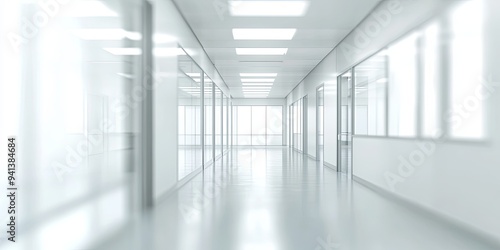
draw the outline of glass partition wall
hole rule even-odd
[[[185,55],[178,56],[178,157],[178,179],[180,180],[204,165],[207,166],[220,156],[224,151],[229,149],[228,144],[228,121],[227,106],[229,99],[222,91],[199,67],[189,56]]]
[[[201,91],[202,83],[201,79],[202,71],[188,55],[178,56],[178,145],[178,180],[183,178],[203,165],[202,156],[201,120],[202,116],[201,111]]]
[[[17,149],[16,156],[21,168],[16,177],[16,183],[22,191],[19,197],[19,221],[15,222],[23,227],[18,233],[26,245],[21,242],[10,245],[4,236],[0,243],[0,249],[16,248],[21,249],[90,249],[89,242],[100,240],[95,236],[106,234],[130,222],[134,212],[146,204],[147,193],[141,186],[142,147],[141,138],[145,137],[141,125],[142,108],[150,99],[142,80],[148,73],[141,67],[151,62],[146,54],[124,53],[119,48],[147,48],[149,32],[134,24],[144,22],[151,25],[151,20],[141,10],[150,8],[137,1],[75,1],[0,1],[0,29],[5,32],[0,43],[0,103],[2,118],[0,133],[4,142],[10,136],[16,136]],[[109,37],[109,29],[127,31],[131,38],[144,37],[140,39],[119,38],[112,41],[98,37]],[[68,225],[75,225],[77,237],[68,238]],[[52,240],[46,235],[63,235],[64,240]],[[97,7],[101,16],[93,16]],[[103,223],[91,223],[95,220]]]
[[[223,128],[223,111],[222,113],[223,107],[223,96],[222,92],[219,87],[215,86],[215,97],[214,101],[215,105],[214,114],[214,123],[215,127],[214,140],[215,149],[214,154],[214,159],[220,155],[221,155],[222,151],[222,144],[223,136],[222,138]]]
[[[290,104],[291,115],[290,113],[291,131],[291,144],[293,148],[299,151],[304,152],[304,125],[304,111],[305,97],[298,100],[291,105]]]
[[[338,119],[339,131],[339,156],[347,155],[352,142],[350,138],[352,131],[355,137],[362,136],[387,137],[412,139],[419,138],[449,140],[471,140],[478,141],[485,138],[484,99],[476,98],[469,93],[489,94],[483,92],[487,91],[481,81],[483,75],[482,26],[480,18],[469,21],[463,21],[462,15],[481,16],[481,1],[464,1],[446,15],[428,22],[360,63],[338,78],[339,96]],[[300,148],[300,139],[301,125],[298,119],[291,119],[293,133],[291,139],[295,148]],[[339,170],[345,172],[346,167],[352,166],[349,157],[338,157]],[[300,105],[294,103],[290,108],[291,116],[301,117]],[[351,102],[355,108],[350,110]],[[354,96],[354,101],[349,100]]]
[[[223,95],[223,107],[222,111],[223,117],[223,124],[222,128],[223,130],[223,152],[225,152],[229,149],[228,147],[229,143],[228,136],[229,130],[228,132],[229,126],[228,127],[229,121],[229,108],[228,110],[229,98],[225,95]]]
[[[204,73],[203,83],[204,81],[204,140],[204,164],[207,165],[213,162],[213,149],[214,145],[213,136],[213,130],[214,124],[213,126],[214,118],[213,120],[214,112],[213,108],[214,106],[213,100],[214,92],[214,85],[211,79]]]

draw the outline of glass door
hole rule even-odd
[[[351,177],[352,173],[352,133],[353,129],[352,112],[353,101],[352,94],[352,72],[351,70],[338,77],[338,103],[339,101],[338,110],[338,158],[338,171],[344,173]]]

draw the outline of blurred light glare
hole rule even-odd
[[[142,40],[142,35],[138,32],[133,32],[127,31],[123,29],[79,29],[72,32],[80,38],[86,40],[121,40],[127,38],[131,40]]]
[[[78,1],[70,5],[69,4],[67,9],[65,9],[65,15],[73,17],[118,17],[117,13],[109,8],[103,1]]]
[[[173,42],[177,41],[177,38],[173,36],[166,34],[154,34],[153,37],[153,42],[157,44],[160,44]]]
[[[159,57],[171,57],[175,56],[186,55],[186,54],[183,49],[177,48],[157,48],[153,49],[153,55]]]

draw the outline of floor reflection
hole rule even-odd
[[[379,195],[341,174],[320,166],[313,160],[285,147],[270,147],[266,148],[244,148],[234,149],[218,160],[215,166],[207,169],[184,186],[176,193],[149,213],[127,227],[121,232],[95,248],[100,249],[174,249],[252,250],[357,249],[361,250],[372,249],[492,249],[471,237],[413,211]]]

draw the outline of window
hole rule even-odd
[[[388,98],[387,94],[388,90],[387,61],[387,53],[385,50],[365,61],[355,68],[355,134],[362,135],[385,136],[387,133],[387,118]]]
[[[267,106],[267,111],[266,115],[267,115],[266,123],[267,141],[267,145],[282,145],[283,143],[283,133],[282,135],[283,127],[282,111],[283,107],[281,106]]]
[[[202,166],[201,135],[201,114],[200,110],[201,106],[201,83],[200,78],[202,73],[201,69],[197,66],[191,58],[187,56],[178,56],[178,62],[179,66],[178,71],[177,83],[178,99],[178,177],[180,180],[198,168]]]
[[[417,81],[418,76],[417,71],[417,34],[412,34],[388,48],[387,52],[388,78],[388,126],[389,136],[398,137],[415,137],[417,133],[416,129],[417,99]]]
[[[213,128],[212,124],[213,120],[213,101],[212,99],[214,95],[213,92],[213,84],[210,78],[205,74],[204,81],[204,104],[205,108],[204,113],[204,124],[205,132],[204,130],[205,135],[204,142],[204,158],[205,164],[213,160],[213,143],[212,138]]]
[[[282,127],[282,106],[233,106],[233,115],[235,122],[234,131],[236,135],[235,140],[235,145],[282,145],[283,136]]]
[[[215,139],[215,155],[216,157],[222,153],[222,139],[223,141],[222,133],[223,125],[222,121],[223,117],[222,109],[223,99],[222,100],[223,95],[222,92],[219,87],[215,86]]]
[[[482,6],[481,1],[465,1],[458,4],[446,18],[432,21],[421,29],[408,35],[355,67],[355,135],[362,135],[400,137],[418,137],[435,138],[443,136],[452,139],[480,139],[485,137],[484,119],[484,100],[489,94],[480,81],[485,78],[483,74],[483,61]],[[463,19],[465,15],[472,18]]]
[[[485,89],[480,82],[480,79],[484,78],[482,70],[483,60],[482,19],[483,21],[481,1],[465,1],[453,11],[450,17],[450,28],[451,34],[449,63],[451,72],[449,81],[450,91],[449,103],[450,107],[449,112],[445,115],[449,130],[449,137],[463,139],[475,139],[484,137],[484,129],[483,98]],[[466,14],[469,18],[463,19]]]
[[[423,96],[419,100],[422,104],[422,136],[430,138],[436,138],[440,136],[440,129],[441,123],[439,122],[441,115],[439,102],[441,93],[440,94],[439,84],[441,79],[440,60],[439,56],[441,52],[439,48],[439,27],[438,23],[433,23],[424,29],[423,33],[422,44],[423,68],[422,66],[423,74],[422,90]]]
[[[303,138],[304,134],[303,127],[304,122],[303,117],[303,109],[304,97],[298,100],[291,105],[291,121],[292,125],[291,132],[291,144],[294,149],[301,151],[303,150]]]

